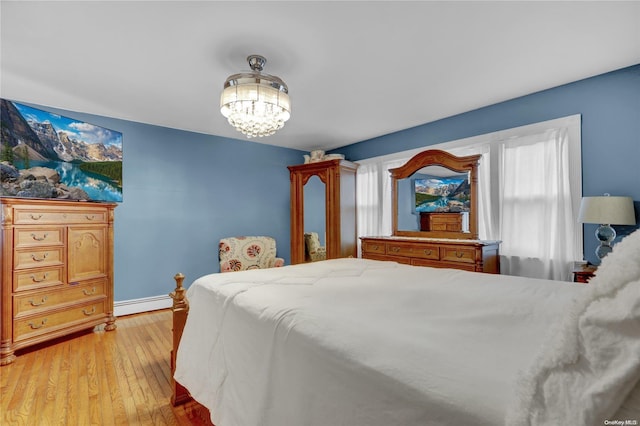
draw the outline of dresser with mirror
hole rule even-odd
[[[478,240],[478,198],[477,194],[479,155],[459,157],[442,150],[427,150],[417,154],[400,167],[389,170],[392,182],[392,236],[372,236],[362,237],[362,258],[378,260],[389,260],[411,265],[450,268],[489,273],[499,273],[499,241]]]

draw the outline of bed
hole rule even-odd
[[[288,425],[402,426],[447,425],[565,425],[637,424],[640,417],[640,232],[633,233],[616,246],[588,285],[408,265],[365,259],[336,259],[279,268],[209,275],[196,279],[186,292],[179,274],[174,293],[174,350],[172,354],[175,404],[182,404],[193,398],[215,426]]]

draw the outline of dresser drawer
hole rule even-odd
[[[14,269],[37,268],[49,266],[62,265],[64,262],[64,247],[60,246],[61,247],[55,247],[26,249],[15,250],[14,255]]]
[[[409,257],[397,256],[386,255],[382,254],[370,253],[363,253],[363,259],[377,260],[384,261],[390,261],[399,263],[404,264],[410,264],[411,260]]]
[[[412,256],[412,250],[413,246],[408,244],[396,243],[386,243],[386,253],[395,256]]]
[[[38,228],[26,227],[15,229],[14,242],[15,248],[34,247],[40,246],[63,245],[64,243],[64,228],[60,227],[40,227]]]
[[[437,260],[439,259],[439,247],[434,245],[421,245],[413,248],[413,252],[412,257],[419,258]]]
[[[372,253],[385,254],[385,244],[380,242],[375,242],[365,241],[362,245],[362,251],[368,253]]]
[[[17,292],[61,285],[64,283],[63,278],[63,266],[57,266],[55,267],[41,268],[36,270],[32,269],[25,269],[14,272],[14,288],[13,290]]]
[[[411,260],[411,265],[416,266],[424,266],[436,268],[447,268],[451,269],[464,270],[474,272],[476,271],[476,265],[473,263],[451,262],[435,261],[424,259],[419,259],[415,258]]]
[[[14,211],[14,223],[19,225],[26,224],[32,225],[37,224],[78,224],[101,223],[106,223],[108,219],[108,212],[104,209],[97,210],[89,209],[60,210],[50,211],[45,209],[29,208],[24,208],[16,207]]]
[[[404,256],[432,259],[436,260],[439,259],[439,250],[438,246],[432,245],[419,245],[407,243],[386,243],[386,253],[397,256]]]
[[[60,329],[70,326],[83,324],[83,322],[90,322],[94,319],[99,319],[103,318],[106,311],[106,299],[92,303],[71,307],[63,311],[47,312],[29,317],[15,320],[13,324],[14,328],[14,341],[18,341],[53,332]]]
[[[77,302],[106,297],[105,285],[105,281],[96,281],[96,282],[73,286],[68,286],[63,290],[56,289],[44,292],[36,292],[29,294],[14,296],[14,316],[19,317],[34,311],[53,308],[57,305],[62,305]]]
[[[440,246],[441,254],[441,260],[454,262],[475,263],[475,256],[476,250],[473,248],[464,247],[448,246]]]

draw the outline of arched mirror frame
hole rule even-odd
[[[461,157],[455,156],[445,151],[437,150],[427,150],[417,154],[400,167],[389,170],[392,180],[392,228],[394,236],[456,239],[478,239],[477,215],[477,170],[481,155],[476,155]],[[469,232],[441,231],[416,231],[398,230],[398,181],[409,177],[420,170],[429,166],[440,166],[461,173],[469,172],[470,196],[469,223]]]

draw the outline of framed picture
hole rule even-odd
[[[120,132],[51,113],[6,99],[0,99],[0,122],[1,126],[0,151],[0,197],[47,198],[93,201],[122,202],[122,184],[123,136]]]

